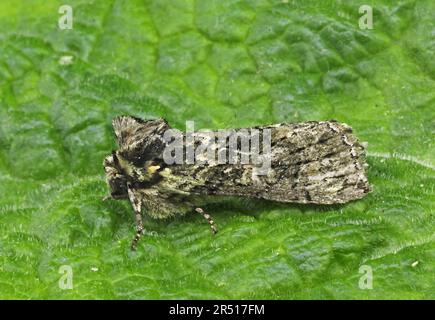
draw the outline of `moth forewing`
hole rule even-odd
[[[239,162],[215,165],[196,164],[192,165],[174,165],[166,167],[171,171],[162,181],[160,187],[175,193],[179,190],[190,194],[215,195],[230,195],[254,197],[283,202],[289,202],[323,204],[343,203],[363,197],[370,189],[365,172],[364,149],[351,132],[350,127],[331,121],[326,122],[311,122],[299,124],[282,124],[255,128],[262,131],[271,130],[270,168],[265,174],[255,174],[260,165],[245,164],[239,158]]]

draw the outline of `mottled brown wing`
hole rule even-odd
[[[256,128],[261,129],[271,129],[271,169],[266,176],[252,174],[257,170],[255,165],[247,164],[201,165],[170,165],[158,173],[164,178],[154,187],[164,194],[179,194],[245,196],[284,202],[327,204],[344,203],[361,198],[371,190],[365,171],[366,165],[364,153],[364,148],[353,134],[349,126],[332,121],[323,122],[308,122],[297,124],[281,124]]]

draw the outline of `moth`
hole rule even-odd
[[[261,156],[266,156],[270,166],[266,174],[255,174],[260,165],[256,163],[244,163],[237,161],[222,163],[198,161],[194,162],[172,163],[166,161],[165,156],[172,142],[168,140],[166,134],[171,128],[164,119],[144,120],[129,116],[120,116],[113,119],[112,124],[119,148],[106,157],[103,164],[110,193],[109,199],[128,199],[133,207],[136,223],[136,233],[130,245],[134,250],[144,230],[143,223],[143,216],[145,212],[153,218],[165,218],[194,211],[200,214],[209,222],[213,234],[217,232],[217,228],[211,216],[203,210],[202,206],[215,196],[233,196],[257,198],[281,202],[311,204],[339,204],[362,198],[372,190],[366,175],[365,145],[357,140],[350,126],[334,121],[312,121],[300,123],[285,123],[249,128],[265,136],[266,131],[269,135],[269,151]],[[218,131],[224,137],[218,145],[214,139],[212,153],[229,156],[231,137],[238,133],[236,129]],[[207,148],[202,147],[202,151],[195,155],[199,160]],[[189,140],[186,132],[179,137],[183,141]],[[239,150],[232,155],[240,156],[244,153]],[[265,147],[265,139],[258,148]],[[181,156],[187,158],[185,149]],[[193,141],[194,146],[198,147],[198,141]],[[235,146],[240,147],[240,140]]]

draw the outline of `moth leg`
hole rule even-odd
[[[210,225],[211,230],[213,234],[216,234],[218,231],[214,221],[211,216],[207,213],[201,208],[196,208],[195,211],[200,214],[207,220]]]
[[[132,190],[129,185],[128,190],[128,192],[129,198],[135,213],[136,227],[136,233],[131,243],[131,248],[132,250],[136,250],[137,244],[140,239],[142,235],[144,230],[142,216],[142,207],[141,202],[136,195],[135,195],[133,190]]]

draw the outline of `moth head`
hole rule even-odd
[[[116,152],[114,152],[105,158],[103,163],[106,176],[106,180],[108,185],[110,189],[110,193],[113,198],[128,198],[127,177],[120,166],[117,157]]]
[[[128,191],[127,184],[129,180],[132,184],[134,179],[140,171],[140,178],[146,180],[154,176],[151,172],[145,171],[146,174],[142,174],[149,163],[158,162],[162,157],[163,151],[166,145],[163,138],[164,132],[170,128],[165,119],[147,120],[147,121],[131,116],[120,116],[113,119],[112,123],[119,149],[104,159],[104,168],[106,175],[106,179],[110,189],[112,197],[117,198],[128,198]]]
[[[164,132],[170,128],[166,121],[162,118],[154,120],[142,120],[142,119],[130,116],[121,116],[114,118],[112,123],[119,147],[119,156],[137,166],[143,165],[146,161],[156,159],[161,159],[163,151],[166,145],[163,139]]]

